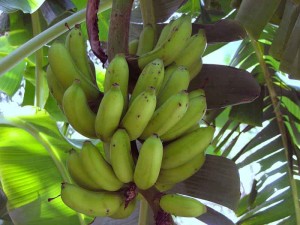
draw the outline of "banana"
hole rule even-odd
[[[161,139],[164,141],[168,141],[173,140],[179,137],[192,127],[195,124],[201,120],[205,113],[207,108],[205,95],[195,96],[192,93],[193,98],[189,95],[189,103],[188,108],[186,112],[180,120],[169,130],[163,135],[162,134]]]
[[[194,35],[190,37],[185,45],[185,47],[175,59],[174,61],[177,65],[181,66],[185,66],[188,70],[191,70],[194,62],[200,59],[204,52],[206,48],[207,44],[205,33],[203,29],[200,29],[197,34]]]
[[[49,64],[47,67],[46,74],[47,83],[49,87],[50,92],[60,106],[62,105],[62,101],[65,90],[59,82],[53,73],[51,68]]]
[[[64,182],[61,186],[61,198],[64,203],[69,207],[77,212],[82,213],[88,216],[95,217],[101,217],[110,216],[117,212],[124,201],[124,197],[119,192],[114,192],[100,191],[96,192],[84,189],[75,185]]]
[[[185,46],[186,41],[191,37],[192,29],[191,17],[187,15],[182,15],[181,17],[172,23],[169,34],[165,40],[164,40],[160,46],[149,52],[140,56],[138,59],[138,64],[141,69],[143,68],[150,62],[157,58],[161,58],[165,66],[171,64]]]
[[[110,155],[110,142],[101,142],[103,143],[104,155],[105,160],[110,164],[111,164]]]
[[[199,73],[201,70],[203,65],[202,58],[197,59],[195,62],[194,62],[189,70],[190,76],[190,80],[194,79]]]
[[[114,83],[118,83],[124,99],[124,108],[123,113],[124,113],[127,107],[128,103],[128,92],[129,72],[129,68],[126,60],[125,55],[120,53],[121,54],[116,54],[109,64],[106,70],[104,84],[104,93],[107,93]]]
[[[108,216],[114,219],[124,219],[129,217],[134,211],[136,207],[136,203],[137,201],[138,200],[134,199],[126,206],[128,207],[125,207],[125,201],[123,201],[122,205],[120,207],[117,212],[113,214],[110,216]]]
[[[205,161],[205,154],[206,153],[202,152],[201,153],[192,158],[191,160],[177,167],[169,169],[161,169],[159,176],[157,180],[157,183],[162,185],[163,184],[169,184],[173,185],[177,183],[181,182],[185,180],[193,175],[201,168]]]
[[[175,63],[174,63],[170,65],[165,68],[164,78],[162,82],[160,90],[159,90],[160,92],[157,93],[157,95],[161,94],[161,91],[164,88],[167,82],[171,76],[172,74],[178,67]]]
[[[103,141],[105,142],[109,142],[113,134],[119,125],[123,111],[124,104],[124,100],[119,84],[115,83],[114,83],[107,93],[106,92],[99,106],[99,108],[96,117],[94,126],[95,126],[96,135]]]
[[[197,89],[196,89],[190,92],[189,93],[189,99],[193,99],[195,97],[205,97],[205,93],[204,89],[199,89],[201,88]]]
[[[104,190],[109,191],[116,191],[120,189],[123,185],[123,184],[116,176],[110,164],[108,164],[102,155],[96,147],[89,141],[85,141],[83,144],[82,149],[80,155],[82,162],[83,168],[88,176],[90,176],[92,180]]]
[[[151,24],[148,24],[144,26],[142,31],[139,37],[139,41],[137,50],[136,55],[140,56],[152,50],[153,50],[155,42],[155,33],[154,29]]]
[[[161,32],[158,39],[156,44],[154,48],[154,49],[158,49],[163,43],[165,43],[171,32],[170,32],[173,27],[174,27],[173,22],[176,20],[171,20],[169,23],[165,24],[165,25],[161,31]],[[178,20],[177,23],[179,22]]]
[[[69,151],[69,154],[67,158],[67,162],[66,165],[69,173],[72,179],[75,183],[81,187],[89,190],[93,190],[98,191],[96,190],[101,190],[97,184],[87,176],[82,167],[81,160],[79,156],[79,153],[75,150],[73,149]]]
[[[120,124],[121,127],[125,128],[128,133],[130,140],[134,140],[138,138],[142,133],[150,120],[152,117],[156,107],[156,101],[155,88],[150,86],[147,90],[139,94],[134,100],[127,111]]]
[[[169,169],[177,167],[184,164],[188,162],[197,155],[198,155],[202,152],[204,152],[209,145],[213,137],[215,129],[211,126],[207,127],[199,127],[198,129],[191,132],[172,142],[164,147],[164,154],[162,164],[162,169]]]
[[[158,96],[157,97],[157,107],[161,106],[168,98],[179,92],[183,90],[187,90],[189,85],[190,79],[189,71],[185,68],[187,67],[179,66],[178,66],[175,71],[171,74],[168,80],[165,84],[165,85],[161,90]]]
[[[164,192],[169,190],[173,188],[175,184],[174,182],[174,184],[168,183],[161,183],[157,180],[155,184],[156,189],[160,191],[160,192]]]
[[[160,139],[157,135],[154,134],[145,140],[141,147],[134,172],[134,181],[137,187],[140,189],[144,190],[149,188],[154,185],[158,177],[161,166],[161,163],[163,155],[163,147],[162,143]]]
[[[185,217],[197,217],[205,213],[206,213],[207,210],[205,205],[199,201],[191,197],[181,195],[177,194],[164,194],[160,199],[159,204],[162,209],[166,212],[176,216]]]
[[[96,115],[90,108],[85,94],[81,86],[81,81],[75,80],[71,86],[65,91],[62,102],[63,110],[66,117],[68,121],[76,131],[85,136],[91,138],[96,138],[95,125]]]
[[[48,58],[51,68],[57,79],[65,89],[66,89],[73,84],[74,80],[80,80],[80,85],[86,96],[89,102],[98,99],[101,94],[97,86],[91,82],[88,78],[79,71],[70,54],[65,45],[59,42],[54,42],[49,49],[48,54]]]
[[[147,65],[146,66],[142,71],[139,77],[130,98],[129,106],[130,105],[138,95],[144,91],[150,86],[155,87],[156,91],[157,94],[161,86],[162,82],[164,78],[164,68],[163,61],[160,59],[155,59]]]
[[[125,129],[118,129],[113,135],[111,139],[110,146],[110,155],[111,165],[113,169],[115,174],[120,181],[124,183],[128,183],[132,181],[133,180],[134,166],[134,161],[131,153],[131,149],[130,140],[128,134]]]
[[[137,50],[139,42],[139,39],[134,39],[130,41],[128,47],[128,53],[131,55],[136,55]]]
[[[78,26],[75,26],[74,28],[70,30],[67,36],[65,41],[65,45],[71,56],[75,64],[81,73],[86,77],[93,83],[96,84],[96,79],[95,74],[94,74],[90,65],[90,60],[87,54],[87,41],[84,36],[81,30]]]
[[[155,111],[151,119],[144,130],[140,137],[140,138],[145,140],[148,137],[155,133],[159,136],[163,135],[164,134],[181,119],[187,110],[188,106],[188,94],[186,91],[182,91],[172,96],[164,103],[157,109]]]

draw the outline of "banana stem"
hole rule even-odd
[[[35,80],[36,84],[35,91],[35,105],[36,107],[43,108],[45,104],[45,94],[43,86],[44,82],[43,71],[42,66],[43,68],[43,48],[41,48],[35,52],[35,64],[36,62],[35,69]],[[36,36],[40,33],[41,33],[41,27],[39,17],[39,13],[40,12],[36,11],[31,16],[33,28],[33,35]]]
[[[22,45],[5,57],[0,61],[0,77],[6,72],[12,68],[28,56],[32,54],[42,47],[62,34],[67,31],[65,26],[66,22],[69,26],[73,26],[84,21],[86,17],[85,18],[86,13],[86,9],[83,9],[57,23],[51,27],[34,37],[27,42]],[[99,8],[99,13],[111,8],[112,0],[106,0],[108,1],[103,1]]]

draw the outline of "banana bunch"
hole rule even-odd
[[[63,182],[61,188],[61,198],[66,205],[76,211],[92,217],[100,216],[107,216],[118,219],[129,217],[135,208],[137,200],[136,196],[138,191],[142,192],[154,187],[161,192],[170,189],[174,185],[187,179],[197,172],[205,162],[205,151],[214,136],[214,128],[210,126],[200,126],[201,121],[206,112],[206,99],[204,90],[200,89],[191,92],[187,91],[191,80],[198,74],[202,67],[201,58],[206,46],[205,32],[201,31],[191,37],[192,30],[191,17],[184,15],[165,26],[156,42],[154,28],[149,25],[145,25],[139,39],[131,43],[130,52],[139,56],[138,61],[141,71],[133,90],[129,94],[129,67],[124,54],[117,54],[110,62],[106,70],[104,85],[104,93],[99,92],[95,80],[95,73],[86,54],[85,42],[78,28],[72,29],[67,36],[65,44],[53,43],[49,50],[49,65],[47,69],[47,79],[51,91],[73,128],[86,137],[98,139],[102,142],[104,149],[103,154],[89,141],[85,141],[80,151],[72,149],[68,154],[66,166],[73,183]],[[163,195],[159,202],[160,208],[166,213],[179,216],[197,216],[205,212],[205,207],[195,200],[177,195]],[[138,142],[142,145],[139,149],[131,149]],[[182,212],[177,210],[180,204],[186,208]],[[97,108],[90,105],[98,101]],[[137,189],[132,191],[132,186]]]

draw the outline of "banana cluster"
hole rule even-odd
[[[53,95],[61,106],[70,124],[80,133],[86,137],[100,139],[105,150],[103,154],[89,141],[84,142],[81,151],[71,150],[68,157],[67,167],[74,184],[62,183],[61,197],[65,204],[76,211],[93,217],[100,216],[108,216],[114,218],[127,218],[135,208],[137,194],[133,191],[129,200],[125,193],[133,186],[144,191],[155,187],[158,191],[163,192],[169,189],[174,185],[187,179],[197,172],[205,162],[205,151],[214,136],[214,128],[210,126],[200,126],[199,124],[206,111],[206,100],[204,90],[200,89],[191,92],[187,92],[190,81],[198,74],[202,66],[201,57],[206,47],[205,33],[201,30],[196,34],[192,36],[192,25],[190,16],[184,15],[165,26],[156,42],[153,28],[149,25],[145,25],[138,41],[129,45],[131,53],[139,55],[138,62],[141,72],[132,93],[128,93],[129,68],[124,54],[117,54],[108,65],[105,76],[103,96],[96,111],[90,108],[90,102],[97,100],[101,94],[95,82],[94,70],[89,63],[85,51],[78,48],[72,49],[71,46],[83,46],[82,36],[76,28],[69,32],[65,44],[53,43],[49,51],[49,65],[47,71],[48,83]],[[198,216],[205,212],[205,206],[196,200],[185,196],[175,194],[162,196],[159,202],[162,212],[180,216]],[[132,144],[140,143],[140,148],[133,154]],[[70,43],[76,41],[77,45]]]

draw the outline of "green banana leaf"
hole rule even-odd
[[[19,10],[20,10],[25,13],[32,13],[36,11],[43,3],[46,0],[24,0],[20,1],[16,0],[12,0],[8,1],[4,0],[0,0],[0,10],[4,12],[9,13]]]

